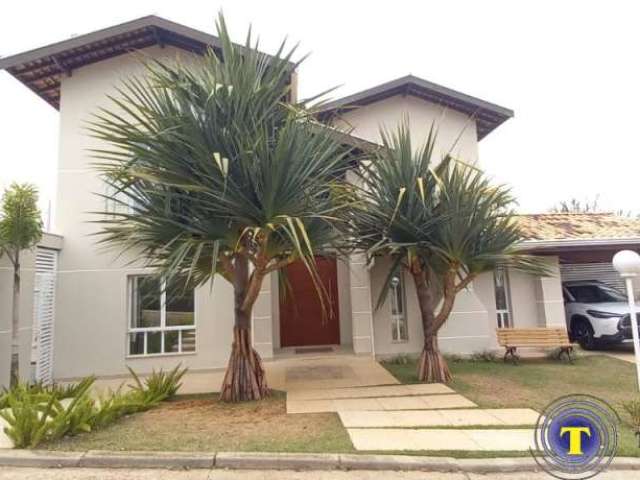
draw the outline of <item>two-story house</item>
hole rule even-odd
[[[24,262],[24,289],[37,295],[25,295],[21,305],[22,365],[33,361],[39,379],[68,379],[91,374],[106,376],[125,374],[127,364],[141,373],[181,362],[192,370],[223,369],[229,356],[233,319],[232,288],[225,280],[216,279],[213,290],[206,286],[173,302],[144,298],[139,277],[148,273],[114,252],[98,249],[91,234],[97,230],[92,213],[110,208],[99,195],[106,187],[92,166],[88,150],[99,145],[87,133],[85,123],[99,106],[108,105],[107,97],[123,78],[143,72],[142,59],[181,59],[195,62],[208,46],[216,48],[218,40],[214,36],[152,15],[23,53],[0,59],[0,66],[59,112],[60,122],[54,231]],[[368,270],[361,255],[354,254],[346,261],[331,261],[321,272],[336,286],[333,300],[338,315],[329,322],[320,322],[320,310],[307,309],[300,319],[280,296],[276,277],[265,282],[253,315],[253,344],[267,361],[284,351],[320,346],[366,355],[387,356],[420,352],[423,338],[413,283],[399,277],[385,305],[375,312],[373,306],[384,280],[385,267],[381,262]],[[374,143],[379,142],[379,126],[393,127],[406,116],[419,144],[434,121],[439,125],[438,148],[444,152],[454,146],[454,155],[479,165],[478,143],[513,115],[513,111],[410,75],[332,102],[325,107],[319,118],[330,123],[335,117],[351,126],[353,136]],[[540,278],[513,272],[485,273],[457,298],[453,314],[441,332],[440,343],[443,351],[464,354],[496,348],[496,326],[565,325],[559,276]],[[8,378],[11,275],[7,265],[0,258],[0,385]],[[142,322],[142,311],[153,311],[153,320]],[[557,267],[561,250],[550,251]]]

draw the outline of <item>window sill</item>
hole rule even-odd
[[[405,340],[392,340],[391,343],[394,344],[408,344],[409,342],[409,340],[407,339]]]
[[[143,354],[134,354],[136,355],[128,354],[124,358],[135,360],[135,359],[154,358],[165,357],[186,356],[195,355],[199,352],[194,351],[192,352],[177,352],[165,353]]]

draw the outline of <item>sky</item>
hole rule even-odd
[[[222,8],[233,37],[241,43],[250,24],[261,39],[261,49],[272,53],[285,37],[300,44],[299,52],[311,54],[301,67],[298,81],[301,98],[337,86],[330,98],[338,98],[405,75],[409,73],[514,110],[516,115],[480,142],[480,164],[495,181],[511,185],[522,212],[544,212],[563,199],[597,199],[602,209],[640,212],[637,186],[640,182],[640,135],[638,117],[640,110],[640,69],[638,62],[640,3],[631,1],[514,1],[470,0],[320,1],[250,0],[216,1],[112,0],[108,2],[6,2],[0,17],[0,56],[8,56],[152,13],[215,34],[214,19]],[[13,181],[29,181],[39,186],[43,212],[55,203],[58,147],[58,112],[5,72],[0,72],[0,137],[3,147],[0,157],[0,189]]]

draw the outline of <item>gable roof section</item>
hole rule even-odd
[[[478,140],[483,138],[502,123],[515,115],[512,110],[465,94],[412,75],[408,75],[328,103],[322,106],[318,114],[318,118],[324,121],[329,120],[332,116],[397,95],[411,95],[425,100],[466,114],[476,119]]]
[[[608,242],[612,243],[630,241],[640,244],[640,219],[624,217],[610,213],[547,213],[541,214],[517,215],[516,219],[524,235],[525,242],[530,244],[553,243],[558,245],[563,243],[588,244],[595,242]]]
[[[43,47],[0,59],[0,68],[7,71],[55,108],[59,110],[60,96],[60,80],[62,75],[71,75],[73,70],[82,66],[155,45],[169,45],[199,54],[203,53],[210,47],[219,52],[220,44],[218,37],[156,16],[150,15],[90,33],[81,35]]]

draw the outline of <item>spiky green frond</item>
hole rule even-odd
[[[94,152],[97,167],[117,192],[110,198],[116,201],[124,195],[130,211],[122,213],[101,214],[101,242],[130,252],[165,276],[185,275],[190,283],[203,284],[216,273],[224,273],[224,260],[240,253],[249,257],[254,264],[267,267],[285,259],[301,259],[313,269],[313,256],[338,244],[342,236],[341,210],[345,208],[344,195],[336,194],[349,166],[349,151],[329,132],[319,128],[311,119],[303,104],[289,104],[292,73],[297,65],[291,61],[295,49],[287,50],[283,44],[277,53],[270,57],[260,53],[249,35],[243,48],[231,43],[224,21],[220,16],[218,32],[222,45],[222,53],[208,52],[202,60],[188,63],[154,61],[147,64],[144,76],[127,79],[112,100],[112,107],[99,112],[90,126],[91,133],[106,146]]]

